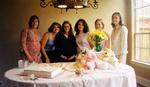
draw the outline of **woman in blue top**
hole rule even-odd
[[[57,61],[57,60],[55,56],[55,47],[54,42],[56,34],[60,31],[61,27],[61,25],[59,23],[55,22],[53,23],[52,24],[48,29],[48,33],[47,31],[43,36],[41,43],[41,50],[43,55],[42,60],[44,62],[49,63],[52,62],[50,63],[55,62]]]

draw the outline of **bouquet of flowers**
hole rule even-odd
[[[104,39],[108,39],[107,36],[106,32],[101,31],[97,30],[95,32],[91,32],[88,38],[90,43],[94,46],[95,46],[95,50],[98,52],[102,50],[102,42]]]

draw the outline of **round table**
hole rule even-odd
[[[24,84],[24,85],[24,87],[29,87],[25,85],[30,84],[34,85],[34,87],[36,86],[43,87],[137,87],[136,85],[136,81],[135,72],[133,68],[131,66],[123,64],[119,64],[117,69],[113,70],[104,70],[96,69],[93,71],[89,71],[81,76],[77,76],[74,72],[68,70],[64,70],[61,74],[56,77],[52,79],[43,78],[39,78],[36,80],[30,80],[30,78],[26,76],[20,76],[19,74],[23,72],[24,69],[18,68],[14,68],[9,70],[5,72],[5,77],[10,81],[14,81],[16,82],[18,87],[22,87],[21,86],[17,84]]]

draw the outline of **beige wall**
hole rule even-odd
[[[2,77],[4,72],[8,69],[16,66],[17,64],[17,59],[19,59],[19,53],[18,48],[19,50],[19,45],[20,33],[21,29],[28,26],[28,20],[30,16],[34,14],[40,17],[40,25],[39,30],[41,33],[42,34],[47,31],[48,28],[52,22],[56,21],[61,23],[65,20],[69,20],[72,24],[73,27],[75,23],[79,18],[84,18],[87,22],[89,26],[91,31],[95,30],[94,29],[94,23],[95,19],[100,18],[102,18],[105,24],[105,30],[110,34],[112,29],[111,24],[111,17],[112,13],[116,11],[120,12],[123,18],[125,26],[126,24],[129,30],[129,37],[132,36],[131,31],[132,28],[130,20],[131,20],[131,13],[130,8],[131,10],[130,4],[131,0],[97,0],[101,3],[99,3],[99,8],[97,9],[88,8],[84,9],[79,9],[76,15],[76,10],[68,10],[68,12],[65,12],[65,10],[62,10],[62,14],[60,9],[58,9],[51,7],[41,8],[39,4],[40,4],[40,0],[2,0],[0,4],[0,36],[1,40],[0,45],[0,53],[1,58],[0,63],[0,77]],[[130,37],[129,40],[129,53],[128,57],[131,58],[131,52],[132,45],[131,47],[132,41]],[[147,73],[146,73],[147,75],[149,74]]]
[[[3,8],[4,11],[5,9],[7,15],[2,15],[5,16],[10,16],[9,18],[9,22],[12,23],[12,27],[13,26],[17,24],[18,28],[20,29],[26,26],[27,23],[30,16],[34,14],[38,15],[40,19],[41,25],[40,23],[40,28],[39,30],[43,33],[47,31],[47,29],[52,22],[57,21],[61,23],[65,20],[69,20],[72,24],[74,27],[75,22],[80,18],[84,18],[88,23],[91,30],[91,31],[94,30],[94,22],[96,18],[101,18],[103,19],[105,24],[105,28],[108,33],[111,33],[111,28],[112,30],[110,23],[111,25],[111,16],[113,12],[118,11],[122,14],[124,20],[126,18],[126,14],[125,9],[126,3],[125,1],[127,0],[99,0],[99,8],[97,9],[87,8],[83,9],[79,9],[76,15],[76,10],[68,10],[68,12],[67,12],[64,10],[62,10],[62,14],[60,9],[58,9],[51,7],[41,8],[39,4],[40,4],[40,0],[10,0],[9,3],[4,3],[7,8]],[[15,26],[14,28],[16,28]],[[16,30],[18,30],[17,28]],[[118,3],[120,4],[117,4]]]
[[[112,29],[110,23],[111,25],[111,16],[113,12],[117,11],[121,13],[126,25],[127,18],[126,11],[126,4],[128,0],[97,0],[100,2],[99,5],[99,9],[95,9],[89,8],[77,10],[78,14],[76,14],[76,10],[68,10],[68,12],[65,12],[65,10],[62,11],[62,15],[60,9],[58,9],[51,7],[41,8],[40,5],[40,0],[2,0],[0,4],[0,41],[1,39],[0,46],[0,77],[3,77],[4,72],[10,68],[18,66],[17,65],[17,61],[19,58],[19,50],[20,32],[23,28],[28,26],[28,21],[30,16],[34,14],[40,17],[40,26],[39,30],[41,33],[42,34],[47,31],[48,28],[52,22],[56,21],[61,23],[65,20],[69,20],[72,24],[73,27],[75,23],[79,18],[84,18],[88,23],[91,31],[95,30],[94,29],[94,23],[95,19],[100,18],[101,18],[104,20],[105,26],[105,30],[110,34]]]

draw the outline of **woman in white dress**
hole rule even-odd
[[[76,42],[78,47],[77,48],[77,52],[79,53],[84,50],[87,49],[91,49],[90,45],[88,41],[89,28],[86,21],[84,19],[80,19],[76,22],[75,26],[76,38]]]
[[[122,24],[122,20],[121,16],[119,12],[116,12],[112,14],[112,24],[113,30],[111,36],[111,48],[114,52],[116,56],[119,60],[120,63],[122,63],[126,64],[126,57],[128,52],[127,49],[128,46],[127,45],[128,41],[127,43],[128,33],[128,29]]]

